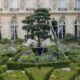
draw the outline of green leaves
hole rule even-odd
[[[29,35],[30,37],[33,33],[33,35],[37,37],[38,41],[38,43],[40,43],[41,40],[39,40],[45,37],[49,37],[48,36],[50,37],[48,34],[50,30],[50,26],[49,22],[50,18],[50,14],[48,10],[44,8],[40,8],[40,9],[35,10],[33,15],[26,17],[25,20],[21,21],[25,24],[23,27],[24,31],[25,29],[26,31],[31,33],[31,35]],[[28,34],[26,35],[28,36]],[[40,45],[41,44],[39,44],[39,45]]]

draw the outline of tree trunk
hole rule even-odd
[[[38,47],[41,47],[40,38],[38,35]]]

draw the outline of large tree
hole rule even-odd
[[[41,41],[42,39],[50,37],[51,35],[48,34],[50,30],[50,26],[49,22],[50,18],[50,14],[48,10],[43,8],[39,8],[41,9],[37,9],[33,12],[35,13],[25,18],[26,19],[22,21],[25,25],[24,24],[23,29],[27,31],[27,33],[26,37],[35,38],[35,35],[37,37],[38,45],[39,48],[41,45]]]

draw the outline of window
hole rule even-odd
[[[14,11],[17,9],[17,0],[11,0],[11,10]]]
[[[76,0],[76,6],[75,10],[80,10],[80,0]]]
[[[75,34],[79,40],[80,38],[80,20],[76,20],[75,23]]]
[[[57,21],[53,21],[52,24],[53,26],[54,24],[53,28],[55,32],[58,39],[63,39],[65,34],[65,22],[62,20],[61,19],[57,25]],[[55,25],[55,23],[56,23],[56,24]]]
[[[36,5],[35,4],[35,0],[26,0],[26,10],[29,11],[33,11],[34,10]]]
[[[11,39],[14,40],[17,38],[17,27],[18,29],[17,22],[14,20],[12,20],[11,25]]]
[[[59,6],[58,4],[58,10],[61,11],[65,11],[66,10],[65,5],[65,0],[59,0],[59,4],[58,2]]]
[[[51,1],[49,0],[41,0],[40,4],[41,2],[40,6],[43,8],[51,9]]]
[[[60,22],[59,20],[58,32],[58,37],[59,39],[63,39],[65,32],[65,23],[62,19]]]

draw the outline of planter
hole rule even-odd
[[[40,55],[43,53],[48,51],[48,49],[46,48],[40,47],[36,47],[38,48],[32,48],[32,51],[37,54]]]

